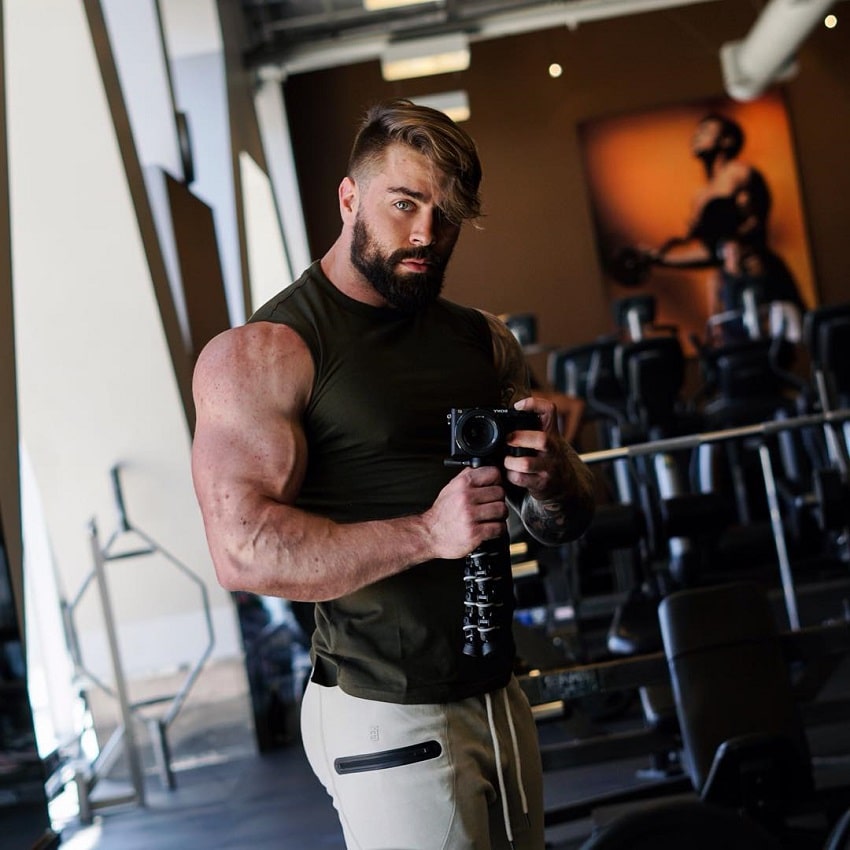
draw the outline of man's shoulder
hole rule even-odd
[[[214,337],[204,348],[199,356],[196,371],[211,371],[218,374],[243,371],[254,366],[260,369],[266,368],[277,359],[300,354],[305,348],[303,341],[294,330],[283,324],[261,321],[255,321],[226,330]]]
[[[321,272],[318,261],[307,268],[298,279],[285,287],[268,300],[253,313],[248,320],[248,324],[265,321],[270,322],[280,321],[281,314],[306,290],[314,288],[320,279]]]

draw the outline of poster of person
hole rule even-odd
[[[780,92],[774,91],[754,101],[744,103],[722,98],[596,119],[581,125],[579,132],[602,266],[611,301],[640,293],[656,296],[656,323],[676,326],[686,350],[692,334],[703,340],[718,327],[718,318],[743,309],[745,292],[754,293],[760,305],[776,302],[796,304],[800,313],[817,302],[789,118]]]

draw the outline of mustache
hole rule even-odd
[[[424,261],[435,267],[441,267],[443,263],[442,259],[438,253],[432,248],[428,246],[405,249],[400,249],[392,253],[389,259],[389,264],[394,265],[408,259],[420,261]]]

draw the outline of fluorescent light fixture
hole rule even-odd
[[[468,41],[464,33],[456,33],[447,35],[392,43],[387,46],[381,58],[381,67],[383,79],[390,81],[447,73],[464,70],[470,66],[470,54]]]
[[[433,1],[431,0],[363,0],[363,6],[366,11],[377,11],[413,5],[417,5]]]
[[[414,103],[433,108],[443,112],[450,118],[457,123],[468,120],[470,116],[470,106],[467,92],[463,89],[430,95],[413,97],[409,98]]]

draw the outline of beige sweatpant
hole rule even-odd
[[[510,850],[544,850],[542,774],[536,727],[526,698],[515,679],[503,691],[448,704],[400,705],[351,697],[337,687],[325,687],[310,683],[305,692],[301,715],[303,745],[313,770],[328,791],[339,814],[348,850]],[[490,730],[496,729],[497,750]],[[496,770],[497,752],[502,776]],[[510,711],[514,735],[506,712]]]

